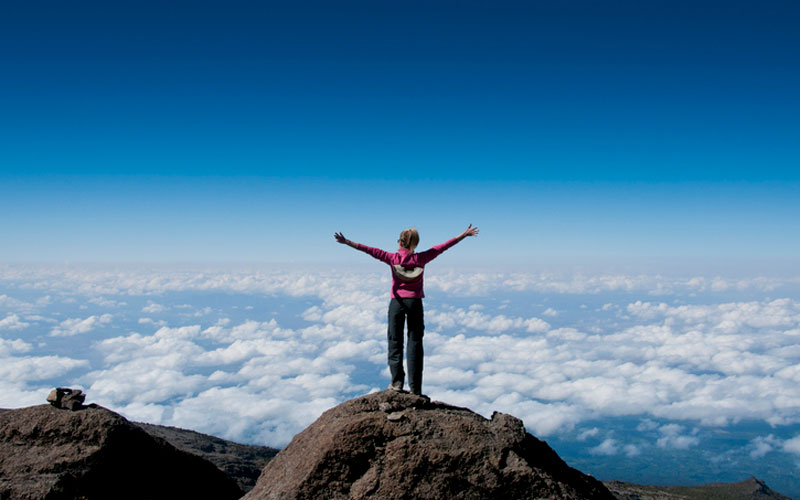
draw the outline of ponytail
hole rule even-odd
[[[410,228],[405,230],[401,232],[400,237],[398,241],[401,246],[406,249],[413,251],[419,243],[419,235],[418,231],[414,228]]]

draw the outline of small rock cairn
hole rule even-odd
[[[86,396],[81,390],[68,388],[56,388],[51,391],[47,397],[47,401],[53,406],[60,409],[64,409],[72,411],[76,411],[85,408],[84,403]]]

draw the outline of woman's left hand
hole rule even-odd
[[[479,232],[478,228],[476,227],[472,227],[471,223],[468,228],[462,234],[463,237],[472,236],[477,236]]]

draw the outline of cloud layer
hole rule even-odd
[[[653,423],[651,447],[684,450],[702,445],[702,427],[724,428],[745,421],[765,422],[775,427],[800,424],[800,303],[793,279],[694,277],[464,273],[446,270],[430,274],[427,284],[424,391],[435,398],[471,408],[487,416],[497,409],[521,417],[532,432],[543,437],[575,432],[582,436],[590,455],[636,457],[644,446],[604,432],[587,432],[585,424],[605,418],[630,417]],[[353,396],[384,388],[388,381],[385,364],[385,327],[389,273],[294,270],[127,270],[2,267],[0,273],[8,291],[0,297],[0,357],[3,385],[1,407],[38,403],[45,387],[65,381],[85,388],[92,399],[136,419],[191,428],[237,440],[281,446],[327,408]],[[796,439],[765,435],[751,441],[748,451],[753,457],[779,452],[800,455]]]

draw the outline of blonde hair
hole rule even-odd
[[[403,248],[413,251],[419,243],[419,234],[416,228],[410,228],[405,230],[401,232],[400,237],[398,241]]]

